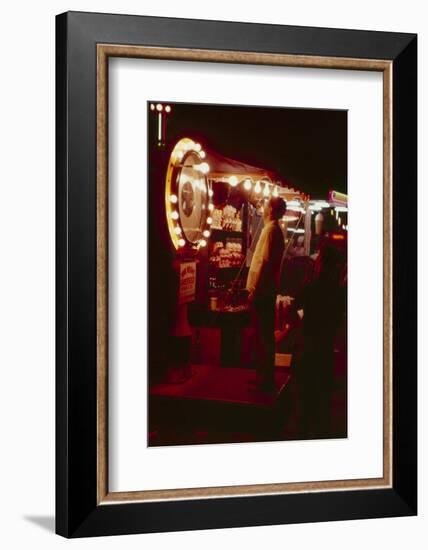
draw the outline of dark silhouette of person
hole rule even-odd
[[[334,368],[334,340],[341,322],[346,314],[347,289],[346,284],[346,237],[342,234],[325,235],[320,243],[319,254],[315,262],[313,280],[304,287],[293,303],[294,310],[303,313],[302,326],[302,350],[294,365],[295,377],[302,435],[311,438],[323,438],[331,435],[331,417]]]

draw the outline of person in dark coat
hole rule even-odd
[[[293,304],[294,309],[302,314],[302,353],[294,366],[300,414],[302,435],[318,438],[328,437],[331,433],[331,416],[334,367],[334,342],[338,329],[346,314],[347,291],[346,282],[346,240],[344,235],[334,234],[323,238],[315,265],[314,278],[296,298]]]

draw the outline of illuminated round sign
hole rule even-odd
[[[196,249],[207,244],[206,238],[210,235],[209,227],[211,222],[209,214],[212,208],[210,188],[207,177],[209,166],[203,159],[205,155],[200,146],[188,138],[183,138],[175,146],[171,154],[167,172],[165,194],[167,221],[172,242],[176,248],[186,247]]]

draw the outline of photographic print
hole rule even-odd
[[[147,102],[148,138],[148,442],[148,447],[347,438],[347,253],[348,229],[347,148],[347,110],[340,110],[164,102],[155,100]]]

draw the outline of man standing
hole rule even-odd
[[[276,297],[280,278],[280,271],[284,248],[284,237],[277,221],[284,215],[286,208],[285,201],[279,197],[273,197],[265,204],[263,212],[264,226],[254,252],[248,275],[246,287],[251,308],[254,331],[256,358],[257,362],[256,369],[257,374],[256,379],[257,384],[262,391],[270,392],[275,389],[274,371],[275,367],[275,350],[274,329]]]

